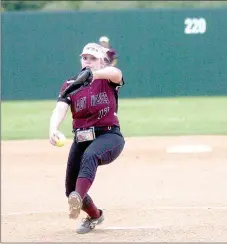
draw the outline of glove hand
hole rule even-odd
[[[85,86],[91,83],[93,79],[93,74],[91,69],[87,67],[86,67],[82,69],[78,76],[75,77],[75,81],[74,79],[69,86],[60,94],[60,97],[65,98],[69,95],[74,92],[82,86],[85,85]]]
[[[59,131],[55,130],[54,132],[53,130],[50,134],[49,140],[52,145],[55,146],[56,146],[57,141],[58,141],[63,134]]]
[[[86,72],[87,75],[86,75],[84,79],[86,79],[84,81],[84,85],[87,85],[91,83],[93,79],[93,73],[91,69],[92,68],[86,67],[82,69],[81,72],[82,74],[82,72]]]

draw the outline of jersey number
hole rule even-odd
[[[98,119],[100,119],[106,115],[109,111],[109,107],[106,107],[106,108],[99,110],[99,114]]]

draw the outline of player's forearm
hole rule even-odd
[[[58,130],[60,126],[64,120],[68,110],[69,105],[63,102],[58,102],[55,109],[54,110],[51,116],[50,121],[50,126],[49,130],[50,134],[54,131]]]
[[[111,80],[113,82],[118,84],[121,83],[122,77],[122,73],[118,68],[114,67],[106,67],[104,68],[93,72],[93,75],[94,79],[104,79]]]

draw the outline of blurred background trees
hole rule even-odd
[[[182,8],[186,7],[195,8],[202,8],[219,7],[223,6],[227,7],[227,1],[116,1],[100,1],[1,1],[1,11],[53,11],[76,10],[114,10],[121,9],[144,8]]]

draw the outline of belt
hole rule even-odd
[[[119,129],[121,127],[114,125],[112,126],[103,126],[99,127],[93,126],[95,127],[80,128],[74,128],[72,132],[75,133],[77,132],[75,131],[79,131],[84,130],[91,128],[95,128],[93,129],[98,132],[110,131],[117,128]]]

